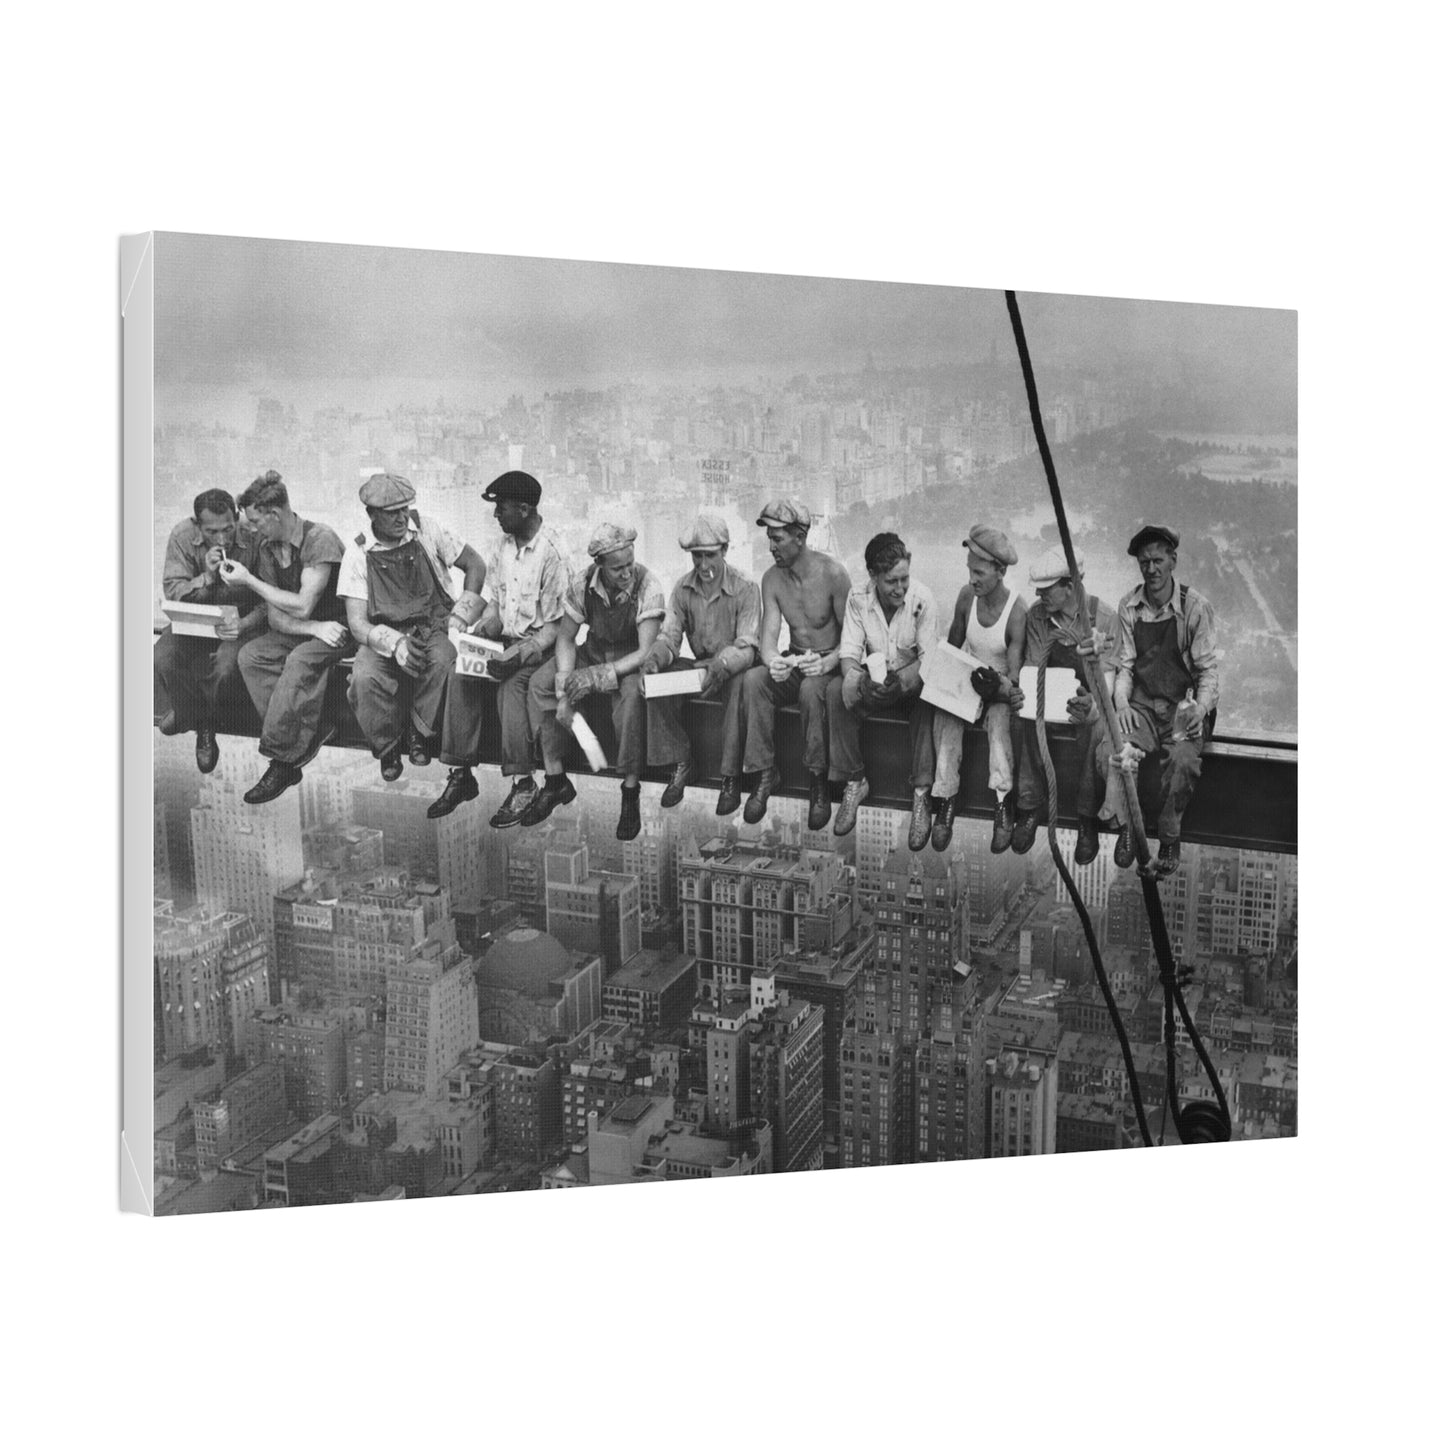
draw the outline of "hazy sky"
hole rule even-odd
[[[1004,360],[1014,351],[1000,291],[160,233],[156,243],[156,368],[158,384],[253,385],[395,376],[515,380],[515,390],[601,384],[632,375],[654,381],[672,374],[685,383],[745,368],[778,372],[854,369],[870,351],[881,365],[984,359],[995,341]],[[1177,360],[1236,386],[1294,391],[1297,364],[1296,315],[1289,311],[1029,294],[1020,294],[1031,350],[1041,371],[1053,362],[1154,364]]]

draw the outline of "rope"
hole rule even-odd
[[[1137,1123],[1142,1137],[1147,1145],[1154,1145],[1148,1126],[1140,1087],[1127,1034],[1109,983],[1088,911],[1062,856],[1057,837],[1057,779],[1045,732],[1045,701],[1046,667],[1037,668],[1037,693],[1035,727],[1041,761],[1046,779],[1048,802],[1048,841],[1053,860],[1080,919],[1091,956],[1096,980],[1103,995],[1122,1051]]]
[[[1174,1010],[1176,1002],[1195,1050],[1211,1081],[1222,1116],[1224,1138],[1229,1135],[1229,1110],[1217,1075],[1189,1014],[1179,982],[1159,894],[1155,868],[1151,862],[1135,776],[1129,769],[1120,769],[1151,937],[1165,996],[1166,1094],[1177,1135],[1184,1140],[1176,1077]],[[1044,427],[1038,393],[1015,291],[1006,290],[1005,298],[1023,375],[1035,439],[1038,446],[1082,625],[1088,626],[1087,596],[1084,590],[1056,472]],[[1046,669],[1040,665],[1035,726],[1049,787],[1049,838],[1054,861],[1080,917],[1126,1063],[1141,1133],[1153,1145],[1144,1117],[1128,1041],[1110,993],[1086,908],[1062,859],[1055,836],[1057,802],[1056,785],[1045,731],[1043,699]],[[1122,754],[1125,740],[1096,655],[1085,660],[1090,689],[1108,727],[1113,754]]]

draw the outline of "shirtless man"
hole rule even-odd
[[[1018,684],[1025,640],[1027,611],[1023,600],[1003,583],[1006,569],[1017,562],[1017,554],[1006,533],[979,523],[971,528],[967,539],[969,582],[959,592],[947,641],[977,657],[984,666],[975,672],[973,685],[986,702],[983,720],[989,747],[989,784],[996,796],[991,852],[999,854],[1009,849],[1014,830],[1012,722],[1011,702],[1023,703]],[[960,783],[964,721],[938,708],[933,721],[937,766],[932,793],[939,805],[932,841],[934,849],[943,852],[951,841],[956,797]]]
[[[759,652],[762,664],[749,670],[743,677],[743,709],[747,724],[743,772],[756,775],[756,783],[744,807],[744,821],[759,823],[780,780],[775,760],[774,733],[776,706],[798,703],[802,717],[805,765],[810,773],[808,827],[815,832],[827,827],[831,814],[828,780],[827,698],[829,679],[839,670],[839,648],[850,585],[848,572],[834,557],[808,549],[806,540],[813,521],[807,507],[786,499],[768,502],[756,522],[766,529],[774,564],[761,579],[762,619]],[[790,636],[787,650],[779,652],[780,627],[786,619]]]

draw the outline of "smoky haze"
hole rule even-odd
[[[747,377],[858,368],[870,358],[879,366],[931,366],[1011,359],[1013,346],[1001,294],[978,289],[188,235],[157,235],[156,378],[159,387],[264,387],[290,382],[333,387],[337,405],[351,402],[351,383],[406,377],[448,381],[496,392],[605,386],[628,380],[695,385]],[[1294,431],[1297,327],[1293,311],[1025,293],[1020,302],[1042,389],[1052,368],[1113,368],[1127,375],[1164,371],[1191,397],[1191,415],[1163,419],[1189,425]]]

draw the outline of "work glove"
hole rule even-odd
[[[523,664],[516,644],[488,661],[487,669],[489,676],[500,681],[508,679],[521,669]]]
[[[725,662],[718,656],[708,660],[704,667],[704,677],[699,696],[707,697],[727,682],[731,674]]]
[[[1007,683],[996,670],[990,667],[982,666],[975,669],[971,675],[970,681],[975,691],[985,702],[989,703],[1008,699]]]
[[[1069,718],[1076,723],[1086,723],[1093,717],[1095,710],[1094,700],[1087,690],[1080,688],[1074,696],[1070,698],[1066,706]]]

